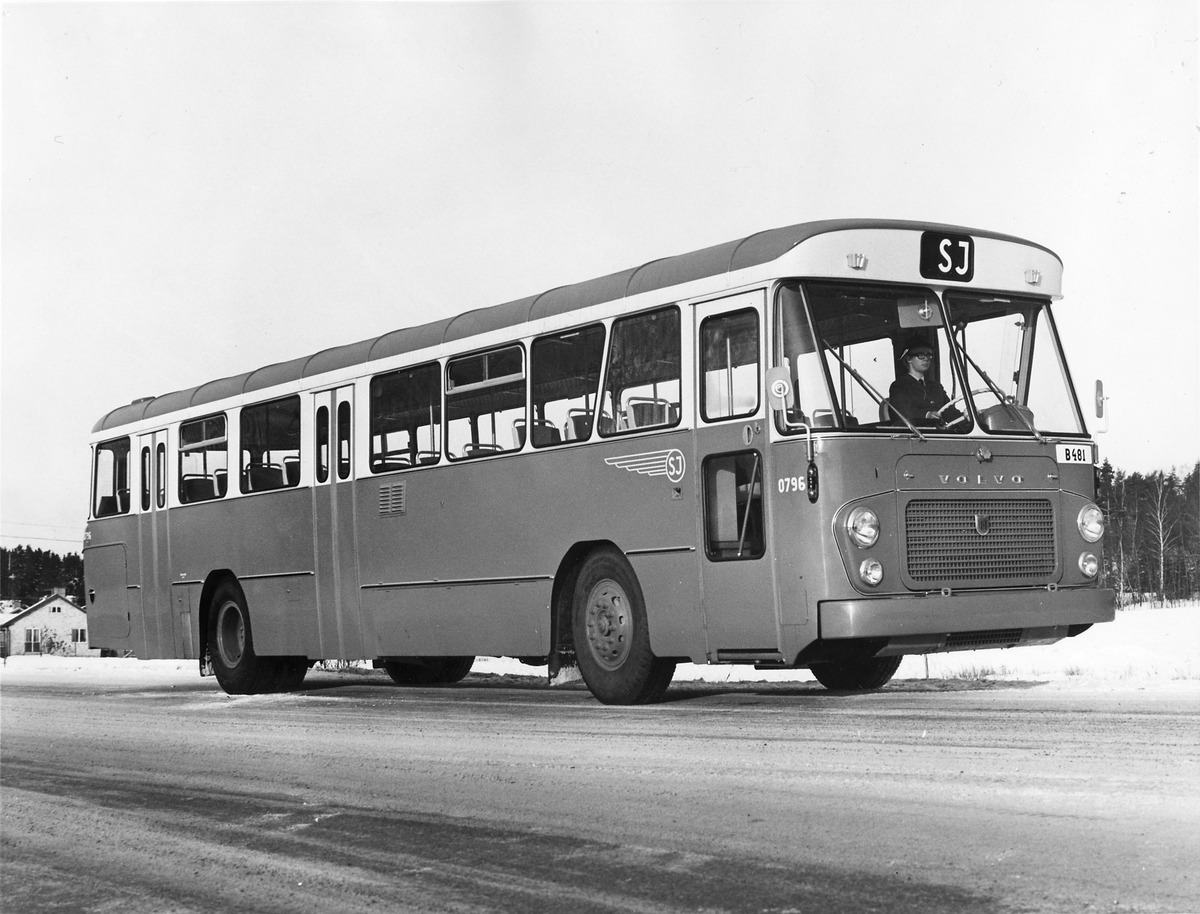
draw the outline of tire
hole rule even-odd
[[[828,689],[838,691],[867,691],[882,688],[893,676],[901,664],[902,657],[887,657],[861,660],[811,664],[810,669],[819,682]]]
[[[275,658],[259,658],[254,651],[250,619],[244,595],[236,581],[226,580],[217,587],[208,616],[208,648],[214,674],[222,689],[229,694],[256,694],[275,690],[280,666]]]
[[[413,662],[393,661],[383,661],[381,665],[396,684],[403,685],[432,685],[451,684],[461,681],[470,671],[476,658],[471,656],[437,657],[415,658]]]
[[[282,657],[270,659],[275,660],[277,667],[277,677],[272,691],[287,692],[298,690],[305,678],[309,667],[308,657]]]
[[[604,704],[623,705],[645,704],[658,701],[669,686],[675,670],[675,661],[656,657],[651,650],[643,595],[635,573],[623,555],[612,547],[593,551],[584,562],[575,585],[572,603],[572,636],[579,670],[592,695]]]

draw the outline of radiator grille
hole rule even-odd
[[[390,485],[386,484],[380,487],[379,500],[379,512],[381,516],[398,515],[406,515],[406,481],[401,481]]]
[[[907,568],[909,577],[919,583],[979,582],[992,581],[1011,583],[1044,579],[1053,573],[1056,567],[1054,515],[1051,502],[1045,499],[929,499],[909,501],[906,511]]]

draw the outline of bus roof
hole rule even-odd
[[[108,412],[94,425],[93,433],[335,370],[401,354],[671,286],[764,264],[776,259],[809,238],[824,233],[860,229],[935,230],[956,232],[1028,245],[1053,253],[1048,248],[1013,236],[962,227],[900,220],[866,219],[816,221],[762,231],[743,238],[680,255],[658,259],[616,273],[549,290],[537,295],[478,309],[422,325],[394,330],[378,337],[328,349],[306,356],[155,397],[143,398]]]

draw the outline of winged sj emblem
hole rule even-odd
[[[686,461],[682,452],[676,449],[661,450],[615,457],[605,458],[605,464],[643,475],[656,476],[667,476],[671,482],[679,482],[684,477],[686,470]]]

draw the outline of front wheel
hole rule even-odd
[[[901,663],[902,657],[889,657],[837,662],[815,663],[810,666],[811,671],[820,683],[829,689],[839,691],[867,691],[881,688],[892,678]]]
[[[675,670],[675,661],[656,657],[651,650],[643,596],[635,574],[622,554],[611,548],[596,550],[586,559],[576,582],[572,607],[572,634],[579,670],[588,688],[604,704],[644,704],[659,700],[669,685]]]

